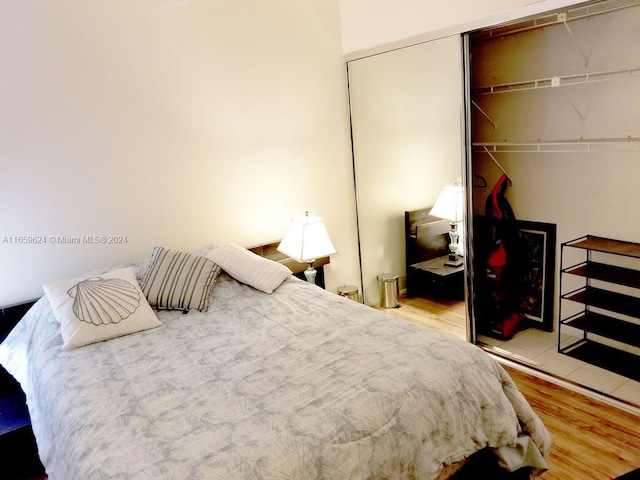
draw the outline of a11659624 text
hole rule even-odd
[[[124,235],[6,235],[1,238],[1,245],[105,245],[124,244],[128,243],[128,236]]]

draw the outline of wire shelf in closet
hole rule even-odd
[[[576,139],[569,140],[535,141],[493,142],[483,142],[473,143],[474,151],[484,153],[566,153],[575,152],[628,151],[633,152],[640,151],[640,138],[634,137],[627,137],[623,138]]]

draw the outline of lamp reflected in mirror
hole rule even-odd
[[[429,213],[433,216],[444,219],[449,221],[450,227],[449,235],[450,239],[449,248],[450,251],[448,259],[445,263],[446,266],[457,267],[461,266],[464,262],[458,253],[458,247],[460,238],[458,227],[463,220],[464,206],[464,187],[457,183],[444,187],[439,195],[437,201]]]

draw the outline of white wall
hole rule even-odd
[[[235,242],[248,246],[281,238],[291,216],[307,210],[324,218],[338,252],[326,270],[327,288],[334,290],[341,283],[358,283],[359,275],[344,63],[342,53],[338,0],[248,1],[94,0],[7,0],[0,3],[0,174],[0,306],[40,296],[42,283],[89,271],[95,268],[148,256],[155,245],[188,250],[208,243]],[[128,242],[118,245],[15,244],[36,235],[44,238],[85,235],[124,235]]]
[[[365,303],[376,303],[379,297],[377,274],[384,272],[399,275],[400,289],[404,289],[405,273],[405,249],[404,212],[433,206],[443,186],[452,184],[461,177],[463,140],[461,131],[462,103],[461,45],[459,35],[433,41],[349,62],[349,71],[356,182],[362,263],[363,291]]]
[[[446,2],[418,0],[340,0],[340,7],[342,24],[343,50],[346,54],[363,51],[385,45],[400,42],[406,45],[466,31],[578,3],[579,0],[451,0]]]

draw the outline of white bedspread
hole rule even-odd
[[[402,479],[435,479],[446,465],[461,460],[483,447],[515,446],[519,433],[526,432],[545,456],[550,446],[550,436],[503,369],[476,346],[404,321],[292,278],[269,296],[221,274],[208,313],[159,312],[163,327],[64,352],[59,330],[46,298],[41,298],[0,347],[0,362],[20,381],[26,393],[41,457],[52,480],[120,479],[151,480],[209,479],[213,480]]]

